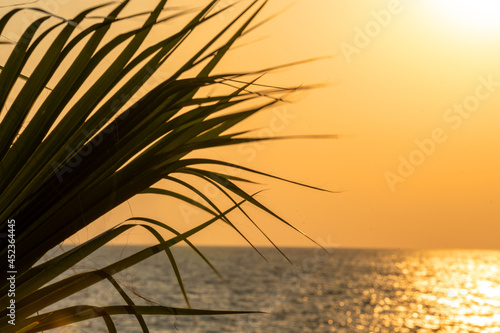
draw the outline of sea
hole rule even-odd
[[[144,316],[151,332],[292,332],[353,332],[416,333],[449,332],[457,333],[476,332],[487,333],[500,332],[500,250],[413,250],[391,249],[352,249],[336,248],[325,251],[315,248],[282,248],[287,258],[271,247],[259,249],[262,256],[253,249],[244,247],[204,247],[198,248],[225,279],[220,279],[199,255],[189,247],[179,246],[172,248],[192,309],[256,311],[260,313],[210,316]],[[186,303],[167,255],[162,252],[135,266],[116,274],[115,278],[138,305],[156,304],[186,308]],[[67,306],[84,304],[100,306],[124,304],[123,300],[109,282],[103,281],[51,306],[47,311]],[[142,249],[143,247],[114,245],[105,247],[65,274],[69,275],[102,267]],[[107,332],[103,319],[93,319],[45,332]],[[143,332],[134,316],[112,316],[118,332]]]

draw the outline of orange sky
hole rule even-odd
[[[281,106],[257,117],[247,124],[247,128],[260,128],[262,133],[277,135],[308,134],[342,134],[340,140],[297,140],[236,147],[211,153],[218,157],[309,184],[343,192],[339,194],[328,194],[264,179],[266,191],[258,197],[271,208],[324,245],[352,247],[499,248],[500,221],[500,160],[497,150],[500,145],[498,126],[500,122],[500,21],[487,21],[491,12],[500,14],[498,7],[487,8],[488,1],[463,0],[469,7],[451,9],[448,0],[442,0],[443,6],[434,5],[432,1],[365,1],[361,3],[332,0],[296,0],[290,9],[265,26],[246,36],[248,41],[259,41],[231,52],[220,70],[253,69],[329,54],[334,58],[301,66],[263,78],[265,82],[279,84],[334,83],[328,87],[296,95],[297,103]],[[150,196],[131,200],[106,216],[73,239],[82,240],[132,215],[158,218],[181,230],[192,227],[205,217],[173,201]],[[254,218],[277,244],[285,246],[303,246],[312,244],[267,215],[250,210]],[[234,232],[221,223],[192,238],[198,244],[245,244]],[[246,220],[235,215],[236,222],[255,244],[264,245],[265,241]],[[135,230],[119,241],[133,243],[147,242],[150,238]],[[75,13],[91,4],[82,2],[76,5],[59,5],[61,14]],[[264,16],[278,11],[292,2],[271,0]],[[220,21],[230,18],[231,11]]]

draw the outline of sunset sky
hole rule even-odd
[[[258,178],[268,190],[257,196],[268,206],[323,245],[347,247],[448,248],[500,248],[500,158],[498,154],[500,114],[500,8],[496,1],[461,0],[383,1],[297,0],[292,2],[271,0],[261,18],[293,5],[269,23],[245,36],[240,44],[250,43],[234,50],[220,67],[220,71],[256,69],[321,56],[330,58],[269,74],[262,82],[279,85],[329,83],[327,87],[297,94],[291,97],[294,103],[283,105],[257,116],[246,124],[246,129],[255,128],[258,135],[339,134],[339,139],[277,141],[210,152],[220,158],[311,185],[342,192],[333,194],[311,190],[273,180]],[[150,216],[169,223],[180,230],[188,230],[207,216],[187,209],[177,202],[149,195],[131,200],[106,216],[73,239],[76,243],[132,216]],[[250,213],[276,243],[283,246],[308,246],[313,244],[275,219],[250,209]],[[196,244],[243,245],[244,241],[222,222],[193,237]],[[243,217],[235,215],[235,222],[256,245],[269,245]],[[59,0],[58,10],[61,15],[70,16],[89,6],[91,1],[71,5]],[[153,240],[138,230],[121,237],[120,242],[143,243]],[[240,7],[236,6],[220,19],[221,24],[235,15]],[[130,6],[130,12],[145,8]],[[171,1],[173,6],[187,2]],[[221,1],[225,6],[234,1]]]

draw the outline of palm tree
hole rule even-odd
[[[2,332],[37,332],[59,327],[90,318],[102,318],[110,332],[116,331],[111,315],[128,314],[136,317],[144,332],[149,332],[142,315],[156,314],[167,315],[225,314],[242,312],[192,309],[189,303],[171,247],[184,241],[218,274],[214,267],[188,239],[220,219],[245,237],[226,215],[233,210],[243,211],[243,203],[255,206],[301,232],[257,200],[254,193],[248,193],[243,186],[249,179],[211,170],[232,168],[245,173],[284,179],[221,160],[195,157],[197,151],[266,139],[250,137],[251,133],[230,131],[251,116],[282,101],[285,96],[298,88],[271,87],[257,84],[259,77],[273,68],[255,72],[213,73],[216,66],[239,38],[258,24],[250,26],[265,4],[258,0],[244,6],[236,17],[222,27],[166,79],[160,82],[137,100],[132,99],[161,66],[178,53],[179,48],[189,42],[192,32],[201,28],[231,7],[215,8],[217,0],[212,1],[196,12],[189,10],[165,11],[166,0],[160,0],[152,11],[124,17],[120,15],[131,0],[125,0],[110,9],[109,14],[96,21],[95,12],[112,6],[106,4],[87,9],[69,21],[37,8],[13,7],[0,18],[0,32],[4,32],[21,11],[34,11],[39,14],[22,33],[18,41],[1,40],[1,47],[10,49],[10,56],[0,68],[0,232],[5,236],[0,254],[3,270],[13,279],[1,281],[2,308],[0,326]],[[42,256],[97,219],[127,200],[142,193],[152,193],[182,201],[213,216],[210,220],[182,233],[162,222],[146,217],[135,217],[41,264]],[[167,255],[187,304],[186,309],[157,305],[137,306],[112,275],[163,251]],[[126,231],[140,226],[156,237],[159,243],[102,268],[53,281],[84,258]],[[89,304],[43,313],[42,309],[103,280],[107,280],[123,298],[123,304],[99,307]],[[187,182],[182,174],[213,185],[234,203],[231,207],[221,208],[203,193],[196,184]],[[152,45],[143,45],[151,30],[181,17],[189,20],[174,33]],[[141,27],[109,37],[109,30],[118,22],[145,17]],[[198,201],[168,187],[157,185],[161,181],[180,186],[200,197]],[[225,93],[207,94],[207,88],[226,86]],[[101,70],[109,54],[117,54],[113,62]],[[174,234],[171,239],[163,240],[161,230]],[[15,326],[10,308],[15,299]],[[28,63],[36,63],[30,73]],[[15,283],[15,297],[10,294]],[[79,28],[89,21],[87,28]]]

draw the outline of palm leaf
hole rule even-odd
[[[171,75],[146,91],[146,82],[183,50],[182,46],[190,43],[194,32],[202,29],[216,17],[226,13],[233,5],[214,11],[217,0],[213,0],[195,12],[166,7],[167,0],[159,0],[152,11],[120,16],[131,0],[126,0],[118,4],[108,3],[89,8],[69,20],[37,8],[17,6],[0,17],[0,34],[8,28],[22,11],[35,11],[42,16],[29,24],[17,42],[0,42],[4,48],[10,48],[10,54],[5,63],[0,65],[0,224],[0,233],[7,233],[7,220],[16,219],[16,242],[23,245],[16,248],[16,301],[17,329],[23,332],[36,332],[59,327],[87,319],[102,318],[109,332],[117,332],[112,316],[123,314],[134,315],[144,333],[149,331],[143,315],[203,315],[249,313],[192,309],[182,275],[171,247],[183,241],[223,280],[222,275],[188,238],[218,221],[226,223],[260,253],[227,214],[235,210],[242,212],[279,252],[286,256],[242,207],[243,203],[256,207],[301,233],[305,234],[265,206],[243,187],[258,184],[252,176],[271,177],[317,190],[321,189],[220,160],[195,157],[196,153],[203,150],[279,138],[253,138],[250,131],[234,131],[235,126],[245,122],[248,118],[281,102],[294,91],[313,87],[277,87],[260,83],[261,77],[267,72],[301,63],[286,64],[251,72],[214,73],[219,64],[239,39],[270,19],[252,25],[267,1],[257,0],[244,4],[236,15],[216,30],[195,52],[176,68],[170,68]],[[145,194],[173,198],[214,216],[207,221],[185,232],[179,232],[172,225],[172,221],[164,222],[145,217],[134,217],[43,263],[38,262],[46,253],[114,208],[135,196]],[[187,306],[187,310],[162,305],[138,306],[114,278],[114,274],[137,264],[159,252],[165,252]],[[126,231],[136,227],[144,228],[156,238],[158,243],[101,268],[59,279],[63,273]],[[104,306],[82,305],[39,314],[46,307],[106,279],[125,304]],[[186,20],[176,31],[152,45],[146,44],[151,31],[160,29],[164,22],[175,23],[180,19]],[[215,202],[199,189],[200,180],[214,185],[230,202],[229,208]],[[113,26],[133,18],[143,18],[143,26],[110,36]],[[0,312],[0,331],[15,332],[15,328],[8,324],[5,306]],[[226,172],[202,169],[202,165],[223,170],[228,168],[246,172],[246,176],[234,176]],[[8,302],[6,279],[0,282],[1,304]],[[206,91],[222,85],[227,92],[208,96]],[[184,190],[178,191],[157,186],[161,180]],[[2,265],[7,264],[7,248],[1,247],[0,254]],[[104,60],[113,53],[116,58],[110,63]],[[200,201],[191,199],[184,191],[197,196]],[[176,176],[189,174],[188,181]],[[28,63],[35,64],[33,71],[28,70]],[[108,10],[107,16],[94,13]],[[84,30],[78,27],[92,21]],[[168,240],[163,233],[174,234]]]
[[[101,317],[112,322],[111,315],[121,315],[135,313],[143,315],[165,315],[178,316],[207,315],[248,314],[263,313],[258,311],[240,311],[218,310],[189,309],[161,306],[122,306],[115,306],[99,307],[91,306],[77,306],[57,311],[50,313],[49,317],[43,324],[39,324],[33,332],[38,332],[63,326],[83,320]],[[48,314],[42,314],[31,319],[36,321],[49,315]],[[106,322],[109,332],[112,332],[113,325]]]

